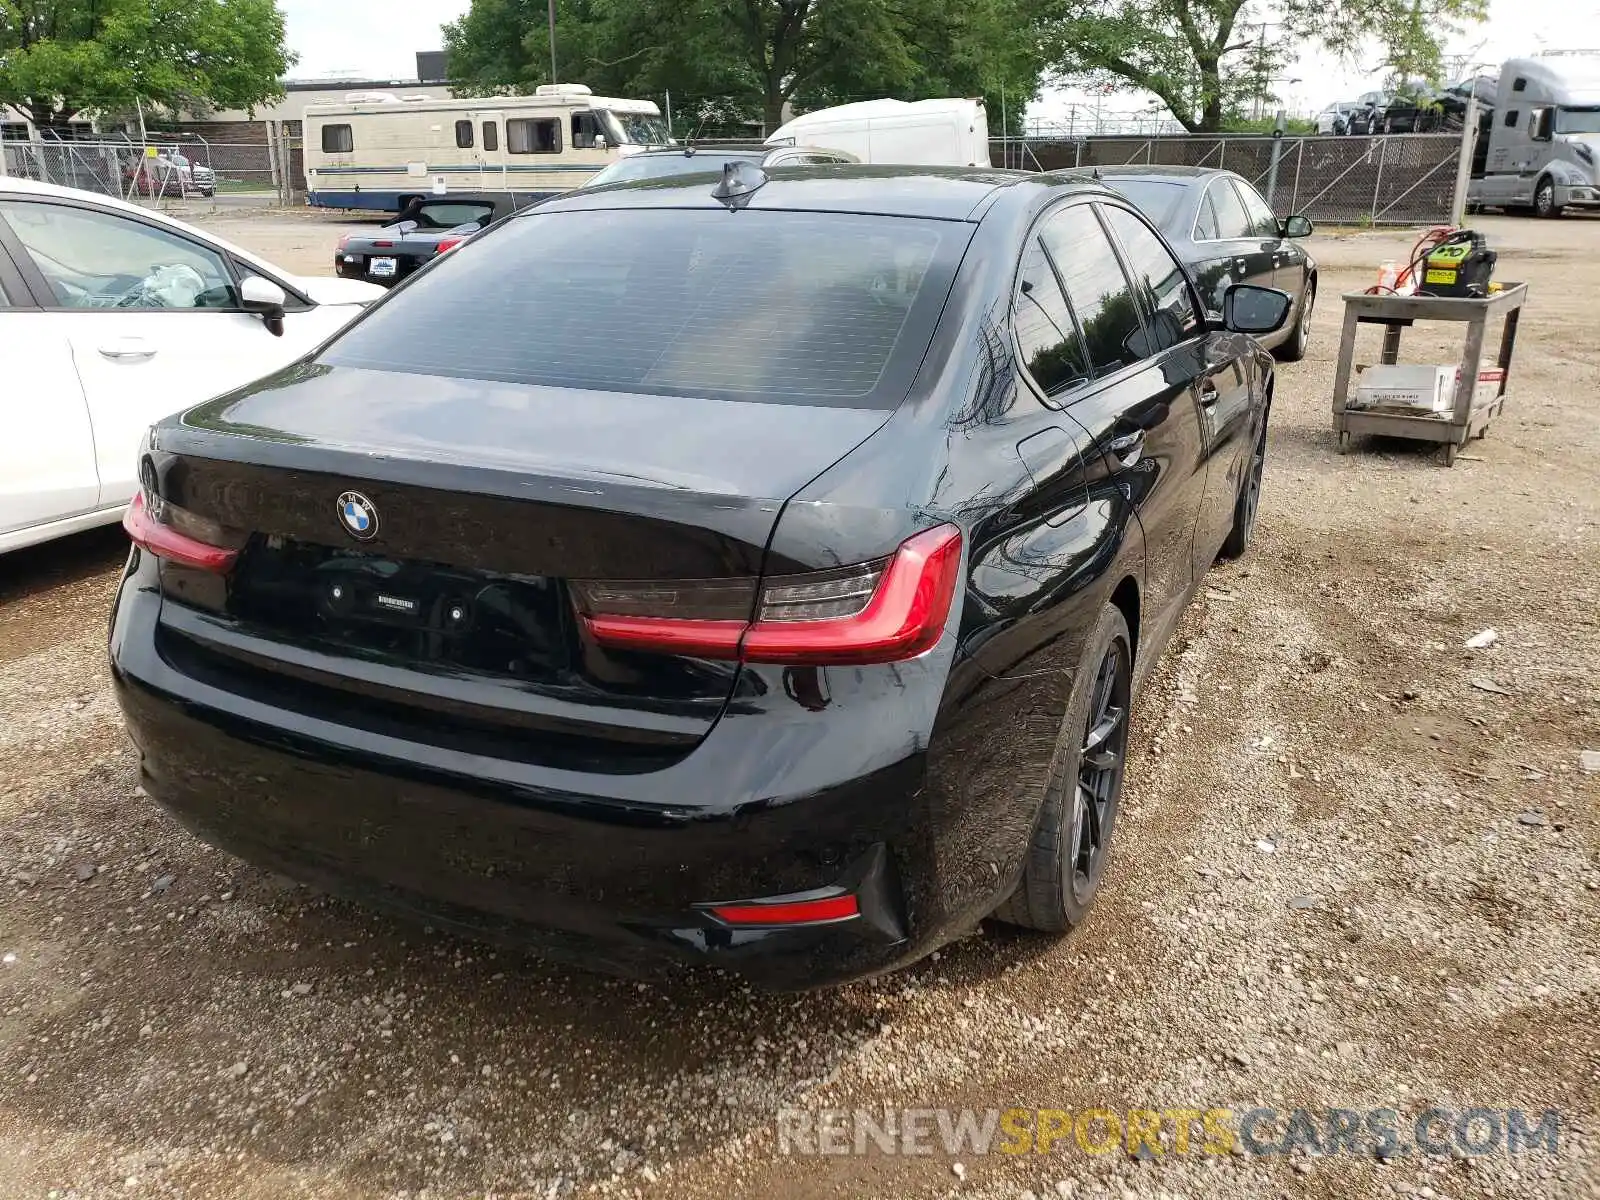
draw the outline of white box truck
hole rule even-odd
[[[805,146],[849,152],[861,162],[873,164],[986,167],[990,165],[987,117],[983,99],[935,99],[913,102],[883,99],[843,105],[807,113],[786,123],[765,140],[768,146]]]

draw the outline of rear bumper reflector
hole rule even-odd
[[[856,896],[850,893],[809,899],[778,898],[708,906],[708,912],[729,925],[751,927],[796,926],[840,922],[860,916],[860,909]]]

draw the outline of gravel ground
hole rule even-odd
[[[824,994],[773,997],[714,980],[668,990],[567,972],[392,921],[300,889],[199,844],[143,797],[107,680],[103,625],[122,552],[115,530],[0,559],[0,1196],[409,1197],[602,1195],[1009,1197],[1572,1197],[1600,1195],[1600,841],[1596,775],[1582,772],[1580,751],[1600,749],[1600,419],[1600,325],[1593,272],[1600,222],[1484,219],[1508,278],[1532,283],[1509,410],[1451,471],[1423,447],[1389,441],[1335,454],[1328,413],[1338,306],[1323,302],[1308,362],[1280,370],[1259,539],[1243,563],[1214,570],[1140,702],[1113,875],[1087,928],[1059,943],[988,928],[901,975]],[[1085,1153],[1068,1138],[1052,1154],[804,1157],[779,1154],[773,1116],[777,1107],[1278,1108],[1561,1110],[1559,1152],[1470,1156],[1279,1155]],[[231,212],[207,224],[297,271],[322,271],[342,222],[324,216]],[[1378,259],[1403,256],[1408,235],[1318,237],[1326,297],[1371,280]],[[1462,643],[1491,626],[1499,641],[1480,651]]]

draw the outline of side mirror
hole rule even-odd
[[[1308,237],[1314,232],[1313,222],[1306,216],[1297,214],[1290,216],[1283,221],[1281,229],[1283,237],[1294,239]]]
[[[1230,332],[1258,335],[1270,334],[1282,328],[1288,317],[1292,301],[1284,291],[1250,284],[1235,284],[1229,286],[1224,296],[1223,317],[1224,328]]]
[[[593,139],[593,148],[600,150],[606,150],[608,147],[606,136],[597,134]]]
[[[284,320],[287,295],[281,286],[260,276],[250,275],[243,279],[240,286],[241,305],[245,311],[260,314],[269,332],[280,338],[284,333]]]

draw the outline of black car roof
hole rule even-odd
[[[1222,175],[1235,175],[1233,171],[1221,168],[1196,166],[1170,165],[1123,165],[1094,168],[1099,177],[1140,178],[1173,182],[1180,182]]]
[[[1045,174],[999,169],[840,164],[829,166],[786,167],[769,170],[767,183],[754,192],[745,206],[753,209],[831,211],[962,220],[972,219],[976,210],[999,191],[1030,181],[1057,186],[1067,182],[1093,188],[1093,181],[1082,175]],[[706,175],[675,175],[571,192],[542,204],[528,213],[630,208],[719,208]]]

